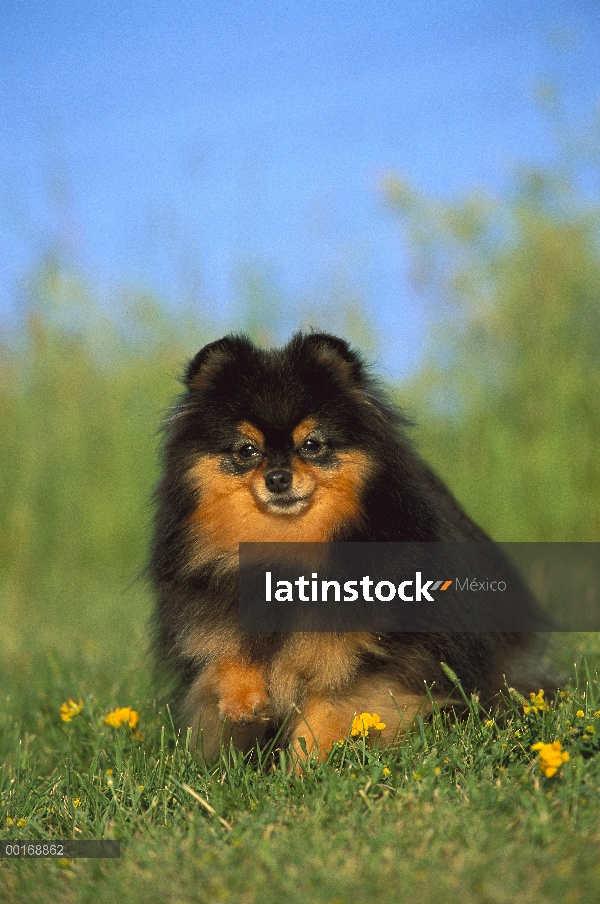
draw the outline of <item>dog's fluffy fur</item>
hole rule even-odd
[[[245,541],[282,542],[487,540],[485,533],[464,513],[439,478],[417,456],[406,436],[407,421],[369,376],[361,359],[344,341],[326,334],[297,335],[281,350],[260,351],[244,336],[229,336],[202,349],[186,367],[184,391],[166,421],[162,480],[158,488],[151,570],[157,593],[157,641],[161,661],[178,671],[181,716],[207,758],[217,754],[221,741],[230,739],[243,750],[284,724],[283,734],[298,752],[305,746],[323,753],[347,734],[355,713],[376,712],[387,726],[381,733],[381,743],[392,743],[418,711],[425,712],[424,682],[434,686],[436,697],[443,701],[453,689],[439,663],[446,662],[459,676],[465,689],[490,700],[505,684],[532,681],[524,690],[538,689],[540,677],[516,674],[528,642],[524,635],[476,634],[242,634],[238,622],[238,544]]]

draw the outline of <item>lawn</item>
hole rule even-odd
[[[97,607],[90,607],[93,640],[81,641],[85,610],[60,656],[44,646],[43,637],[3,660],[0,825],[2,839],[116,838],[122,841],[120,860],[85,859],[0,861],[0,898],[4,901],[53,902],[186,901],[278,902],[299,900],[329,903],[353,900],[444,902],[561,902],[598,900],[600,884],[600,692],[596,670],[600,660],[597,635],[563,635],[552,639],[548,655],[561,668],[587,652],[554,704],[537,701],[510,699],[506,716],[495,718],[473,701],[461,717],[442,712],[417,723],[397,750],[370,749],[359,736],[338,746],[325,764],[310,764],[299,774],[277,742],[244,756],[225,748],[217,764],[200,763],[189,750],[186,736],[175,729],[168,706],[154,694],[143,631],[146,597],[139,588],[131,605],[123,609],[120,630],[111,627],[110,601],[105,601],[105,627],[99,635]],[[535,743],[559,740],[569,757],[552,776]],[[128,705],[141,715],[138,725],[113,727],[104,722],[107,713]],[[79,711],[68,721],[61,720],[61,706],[71,698]]]

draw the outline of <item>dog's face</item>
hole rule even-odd
[[[287,518],[294,517],[308,510],[315,501],[315,495],[320,488],[330,486],[339,478],[344,462],[348,463],[348,453],[335,448],[326,425],[309,416],[293,427],[279,428],[265,425],[263,431],[250,421],[244,421],[234,426],[236,435],[230,450],[220,457],[221,471],[237,479],[237,485],[247,487],[253,501],[265,514]]]
[[[369,420],[382,416],[373,411],[360,361],[342,341],[321,334],[295,338],[282,350],[266,352],[256,349],[246,338],[228,337],[201,350],[188,367],[185,378],[187,392],[177,414],[177,449],[185,452],[186,483],[196,498],[190,524],[203,556],[236,551],[239,542],[324,542],[341,536],[346,526],[357,523],[362,517],[361,501],[365,487],[376,466]]]

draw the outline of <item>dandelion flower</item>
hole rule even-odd
[[[553,777],[561,766],[570,759],[568,752],[563,750],[561,742],[557,740],[551,743],[538,742],[531,747],[532,750],[538,751],[538,765],[540,770],[548,778]]]
[[[77,703],[71,698],[69,698],[68,702],[62,704],[60,708],[60,716],[62,721],[69,722],[77,715],[81,713],[84,705],[83,701],[81,697]]]
[[[583,710],[579,709],[576,713],[576,716],[579,718],[584,718],[585,714]]]
[[[137,725],[139,721],[139,713],[130,707],[119,707],[108,714],[104,719],[104,723],[113,727],[117,728],[127,723],[133,730]]]
[[[378,731],[385,729],[386,724],[381,721],[379,715],[375,713],[371,714],[367,712],[364,712],[354,717],[351,732],[352,736],[360,735],[364,737],[368,737],[369,729],[373,728]]]

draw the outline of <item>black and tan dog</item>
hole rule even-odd
[[[508,681],[527,690],[541,686],[535,671],[519,675],[517,661],[531,660],[526,636],[497,634],[240,633],[238,615],[238,543],[248,541],[274,542],[486,540],[486,534],[464,514],[445,486],[419,458],[406,437],[407,421],[390,403],[346,342],[327,334],[297,335],[282,350],[259,350],[244,336],[228,336],[203,348],[187,366],[184,391],[166,421],[162,480],[158,488],[151,570],[158,595],[157,636],[161,661],[174,668],[180,677],[180,713],[207,757],[215,756],[222,741],[230,739],[243,750],[285,722],[284,733],[297,750],[299,737],[322,753],[347,734],[355,713],[376,712],[386,727],[379,737],[389,745],[424,706],[424,682],[434,686],[441,700],[453,690],[439,663],[446,662],[460,677],[465,689],[490,700]]]

